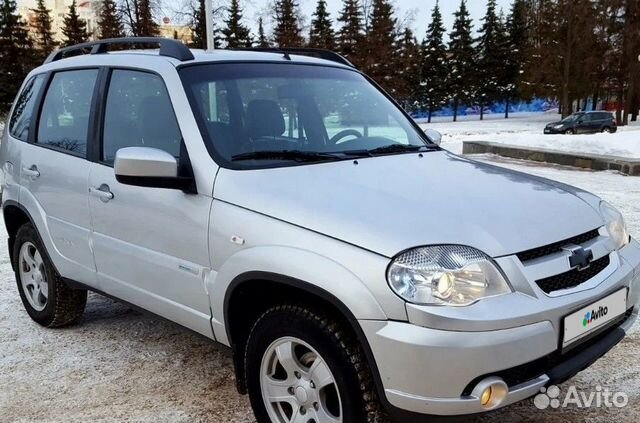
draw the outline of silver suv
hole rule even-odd
[[[402,423],[437,415],[465,415],[496,409],[535,395],[544,386],[571,378],[615,346],[637,318],[640,293],[640,244],[630,237],[620,212],[594,195],[568,186],[470,160],[440,149],[437,133],[425,134],[389,96],[337,54],[306,50],[195,52],[172,40],[122,38],[59,50],[28,76],[15,102],[0,148],[4,174],[2,206],[18,288],[28,314],[42,326],[57,327],[78,321],[84,309],[88,290],[114,297],[180,324],[230,348],[240,392],[249,394],[258,423],[355,423],[390,419]],[[112,46],[123,44],[159,45],[159,51],[113,51]]]

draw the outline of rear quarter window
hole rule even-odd
[[[38,95],[42,87],[44,80],[44,75],[38,75],[29,79],[16,101],[14,109],[9,124],[9,132],[12,137],[23,141],[27,141],[31,127],[35,120],[33,116]]]

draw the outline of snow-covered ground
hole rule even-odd
[[[464,116],[457,122],[451,122],[451,118],[437,118],[431,124],[421,123],[421,127],[435,129],[443,133],[443,147],[457,153],[462,153],[462,142],[467,141],[487,141],[522,146],[543,148],[564,151],[619,156],[629,158],[640,158],[640,122],[624,127],[620,127],[617,133],[613,134],[551,135],[543,135],[544,126],[550,122],[557,121],[561,118],[556,111],[545,113],[515,113],[508,119],[504,119],[502,115],[489,115],[481,122],[477,116]]]
[[[138,312],[95,294],[90,295],[84,319],[80,325],[58,330],[43,329],[31,321],[24,310],[18,296],[6,246],[0,243],[0,422],[87,422],[248,423],[254,421],[247,400],[235,391],[232,364],[229,356],[206,340],[170,323]],[[465,419],[466,422],[525,422],[530,423],[599,422],[635,423],[640,420],[640,326],[636,325],[631,334],[604,358],[562,386],[564,394],[569,384],[588,394],[599,386],[628,394],[629,404],[625,408],[551,409],[540,411],[529,400],[483,418]],[[640,237],[640,178],[623,176],[612,172],[596,172],[503,159],[491,156],[478,156],[481,160],[569,183],[597,193],[620,208],[626,215],[632,233]],[[505,123],[460,122],[458,126],[447,124],[452,130],[468,132],[465,136],[481,138],[472,133],[475,124],[479,131],[505,131]],[[520,128],[536,121],[529,117],[519,123],[515,118],[508,124]],[[4,225],[0,217],[0,240],[7,239]]]

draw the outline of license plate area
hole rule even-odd
[[[627,289],[624,288],[581,309],[565,317],[563,321],[564,332],[562,342],[563,349],[572,344],[597,332],[626,313],[627,307]]]

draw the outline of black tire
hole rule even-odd
[[[28,223],[20,227],[17,233],[12,254],[16,280],[20,297],[27,312],[34,321],[43,326],[51,328],[65,326],[76,322],[83,314],[87,299],[87,291],[80,289],[72,289],[67,286],[55,269],[38,234],[32,224]],[[32,243],[41,255],[43,263],[43,272],[48,283],[48,297],[44,309],[40,311],[34,308],[28,301],[20,277],[19,264],[19,254],[22,247],[27,242]]]
[[[609,127],[603,127],[601,131],[603,133],[611,133],[611,128]]]
[[[388,421],[380,406],[374,386],[370,370],[361,347],[356,341],[352,333],[348,331],[339,323],[322,312],[307,307],[291,305],[280,305],[267,310],[257,321],[253,327],[246,345],[244,361],[246,381],[252,407],[258,423],[272,423],[263,400],[260,381],[262,360],[270,345],[275,341],[283,337],[295,337],[304,341],[314,348],[322,357],[331,370],[339,390],[342,407],[342,423],[382,423]]]
[[[569,129],[565,131],[564,134],[569,135],[575,135],[576,133],[577,132],[573,129]]]

